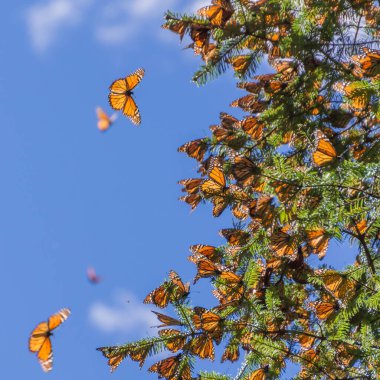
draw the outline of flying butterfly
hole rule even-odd
[[[52,370],[53,355],[51,342],[50,337],[52,335],[52,331],[58,327],[67,319],[70,314],[70,310],[67,308],[65,308],[49,317],[48,322],[42,322],[33,330],[29,339],[29,350],[34,353],[36,353],[42,368],[46,372]]]
[[[92,267],[88,267],[87,270],[87,277],[90,282],[94,284],[96,284],[100,282],[101,281],[101,277],[97,275],[94,268]]]
[[[130,118],[133,124],[138,125],[141,123],[141,119],[140,115],[139,110],[132,96],[133,92],[131,91],[139,84],[143,77],[145,72],[143,68],[139,68],[133,73],[127,77],[115,80],[110,86],[109,102],[111,107],[115,110],[121,110],[126,117]]]
[[[105,112],[101,107],[97,107],[96,110],[96,114],[98,119],[97,126],[100,131],[103,132],[107,131],[114,122],[115,121],[117,116],[115,115],[108,116]]]

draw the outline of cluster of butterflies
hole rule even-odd
[[[140,125],[141,121],[140,113],[135,101],[132,96],[135,88],[140,82],[144,76],[145,71],[141,67],[133,73],[123,78],[115,80],[109,87],[110,93],[108,97],[110,106],[117,111],[122,111],[123,115],[129,118],[133,124]],[[97,127],[101,132],[107,131],[116,119],[116,115],[109,116],[102,108],[98,107],[96,110],[98,120]]]
[[[53,360],[53,354],[52,345],[50,337],[53,335],[53,331],[58,327],[68,318],[71,313],[70,308],[63,308],[56,313],[49,317],[47,321],[39,323],[32,332],[29,339],[29,349],[31,353],[36,353],[37,357],[44,372],[48,372],[52,370]],[[101,281],[101,277],[97,275],[93,267],[88,267],[87,272],[87,277],[90,283],[96,284]]]

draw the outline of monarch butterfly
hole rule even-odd
[[[222,170],[220,166],[216,161],[212,161],[211,165],[208,173],[209,179],[203,181],[201,185],[201,190],[206,197],[213,197],[213,202],[214,206],[213,211],[213,216],[216,217],[220,216],[225,209],[229,203],[228,194],[229,196],[229,189],[226,185],[226,179]]]
[[[188,336],[184,336],[182,332],[178,330],[172,329],[164,329],[159,331],[159,336],[167,339],[164,341],[166,347],[171,351],[175,353],[176,352],[181,349],[182,349],[186,342]]]
[[[263,86],[263,84],[259,82],[241,82],[237,84],[237,87],[245,90],[253,94],[259,95],[260,92]]]
[[[221,361],[222,363],[226,361],[227,360],[231,362],[234,362],[238,360],[240,355],[239,348],[239,346],[237,345],[232,345],[234,344],[227,346],[222,356]]]
[[[279,256],[289,256],[291,257],[295,255],[296,247],[294,236],[288,235],[289,228],[290,227],[286,226],[279,229],[272,234],[271,239],[271,247],[274,252]]]
[[[186,29],[188,26],[188,24],[183,21],[179,20],[176,20],[176,22],[171,22],[170,24],[166,24],[162,25],[162,28],[165,29],[169,30],[177,34],[179,34],[181,42],[183,38],[186,31]],[[172,21],[174,20],[169,20]]]
[[[220,333],[222,328],[222,326],[224,319],[218,315],[210,311],[205,311],[205,312],[201,314],[201,326],[203,330],[207,332],[212,334],[215,333]]]
[[[128,355],[128,351],[119,351],[117,346],[115,347],[101,347],[97,348],[97,350],[102,352],[103,356],[107,358],[108,360],[108,364],[111,368],[111,372],[115,371],[116,369],[120,364],[126,357]]]
[[[162,325],[156,326],[158,327],[162,327],[171,326],[175,325],[182,326],[182,322],[176,319],[166,315],[160,313],[155,311],[152,311],[157,317],[159,321],[163,323]]]
[[[71,312],[67,307],[54,314],[50,316],[47,322],[42,322],[33,330],[29,339],[29,350],[36,353],[42,368],[46,372],[52,370],[53,355],[51,342],[50,337],[52,335],[52,331],[62,324],[68,317]]]
[[[201,188],[202,192],[207,196],[225,194],[228,189],[226,185],[226,179],[221,167],[217,162],[218,161],[213,161],[210,167],[208,174],[209,178],[202,183]]]
[[[238,56],[233,57],[229,60],[231,64],[231,65],[235,71],[237,73],[243,76],[249,67],[253,59],[253,56],[249,55],[240,55]]]
[[[260,174],[260,170],[258,166],[254,162],[249,159],[245,157],[237,156],[233,161],[232,173],[235,178],[238,182],[242,182],[245,186],[251,183],[256,175]]]
[[[101,277],[97,275],[93,267],[89,267],[87,270],[87,277],[90,282],[94,284],[96,284],[100,282],[101,281]]]
[[[321,131],[317,131],[316,135],[317,139],[317,145],[316,150],[312,153],[312,157],[313,161],[316,165],[320,167],[328,164],[336,159],[337,155],[335,148],[327,138]]]
[[[280,181],[273,181],[271,184],[274,188],[276,194],[280,202],[285,203],[287,203],[295,197],[301,188],[299,185]]]
[[[240,126],[251,138],[255,140],[259,140],[262,138],[264,126],[256,117],[247,117],[240,122]]]
[[[210,260],[211,261],[216,262],[220,262],[221,258],[221,256],[214,246],[199,244],[195,245],[193,245],[189,248],[191,253],[195,256],[203,256]]]
[[[115,110],[122,110],[123,114],[131,120],[133,124],[138,125],[141,123],[141,119],[140,115],[139,110],[132,96],[133,92],[131,91],[139,84],[143,77],[145,72],[143,68],[139,68],[133,73],[125,78],[118,79],[113,82],[110,86],[109,102],[111,107]]]
[[[173,379],[176,374],[178,378],[185,380],[191,380],[191,373],[189,365],[185,364],[181,369],[181,373],[177,373],[180,365],[181,361],[182,354],[178,354],[178,355],[167,358],[156,363],[151,366],[148,370],[150,372],[154,372],[158,373],[160,378]]]
[[[184,186],[185,187],[181,190],[184,192],[186,192],[190,194],[194,194],[198,192],[199,192],[199,187],[200,185],[203,181],[204,180],[200,178],[197,178],[193,179],[185,179],[178,182],[180,184]]]
[[[273,204],[273,200],[274,198],[268,195],[263,195],[257,199],[253,200],[249,206],[249,213],[251,218],[255,221],[259,221],[263,226],[267,228],[271,226],[274,220],[275,214],[275,208]]]
[[[208,310],[203,307],[202,307],[197,306],[193,308],[193,312],[192,319],[194,326],[196,330],[200,330],[201,328],[201,315]]]
[[[178,148],[179,153],[180,152],[184,152],[190,157],[194,158],[198,161],[200,162],[203,160],[204,156],[207,151],[208,147],[208,142],[204,139],[197,139],[184,144],[184,145]]]
[[[103,132],[108,130],[112,124],[113,124],[116,119],[116,115],[108,116],[101,107],[97,107],[96,110],[96,112],[98,120],[97,126],[99,130]]]
[[[232,228],[228,229],[223,229],[219,231],[219,234],[226,239],[229,245],[236,246],[240,246],[245,245],[248,241],[250,236],[249,233],[240,229]]]
[[[311,248],[313,253],[318,254],[318,256],[321,260],[324,257],[327,251],[329,243],[329,238],[326,234],[326,232],[323,228],[320,228],[309,231],[306,232],[307,238],[307,243],[310,248]]]
[[[205,17],[210,20],[212,25],[221,26],[229,20],[233,14],[233,9],[231,4],[229,0],[212,0],[213,5],[204,7],[197,11],[198,15]]]
[[[315,308],[316,314],[319,319],[324,320],[329,318],[331,314],[340,309],[336,302],[320,302],[316,304]]]
[[[244,111],[254,113],[258,113],[263,112],[267,105],[267,102],[257,100],[257,96],[252,94],[249,94],[234,101],[229,105],[232,107],[239,107]]]
[[[251,373],[247,379],[248,380],[265,380],[266,378],[266,374],[268,371],[268,366],[266,366],[266,367],[258,369]]]
[[[210,358],[208,359],[214,360],[215,356],[214,347],[211,336],[208,334],[202,334],[193,339],[187,344],[187,348],[194,354],[198,356],[203,359],[206,358]]]
[[[348,279],[343,275],[333,270],[321,270],[316,272],[321,278],[323,282],[326,289],[336,298],[340,299],[344,298],[348,298],[352,293],[355,287],[354,282]]]
[[[302,348],[309,349],[312,347],[315,341],[315,337],[305,334],[303,334],[298,337],[298,341]]]
[[[190,37],[193,41],[194,53],[197,55],[202,54],[203,50],[204,49],[208,47],[209,43],[210,34],[210,30],[209,27],[202,25],[196,24],[192,24],[190,28]]]
[[[218,51],[217,45],[213,44],[214,43],[210,43],[207,45],[203,46],[201,53],[202,60],[206,63],[206,65],[211,62],[217,62],[220,56],[219,49]]]
[[[380,74],[380,50],[376,50],[364,47],[362,49],[364,54],[357,56],[352,56],[352,60],[358,63],[364,75],[368,77],[372,77],[376,76]]]
[[[183,201],[187,203],[191,206],[192,211],[196,208],[202,199],[202,197],[198,194],[190,194],[179,198],[179,200]]]

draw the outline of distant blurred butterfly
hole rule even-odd
[[[97,275],[94,268],[92,267],[88,267],[87,270],[87,277],[90,282],[94,284],[96,284],[100,282],[101,281],[101,277]]]
[[[110,86],[109,102],[111,107],[115,110],[122,110],[123,114],[131,120],[133,124],[138,125],[141,123],[141,119],[140,115],[139,110],[132,96],[133,92],[132,91],[140,82],[144,75],[144,69],[140,68],[133,73],[125,78],[118,79],[113,82]]]
[[[108,116],[105,112],[101,107],[97,107],[96,110],[97,117],[98,119],[97,126],[99,130],[103,132],[108,130],[112,124],[113,124],[116,119],[117,116],[115,115]]]
[[[50,337],[52,335],[52,331],[62,324],[68,317],[71,313],[68,308],[64,308],[55,314],[49,317],[48,322],[41,322],[32,332],[29,341],[29,350],[32,352],[36,352],[40,363],[43,370],[46,372],[50,371],[52,368],[53,355],[51,342]]]

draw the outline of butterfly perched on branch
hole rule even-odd
[[[34,353],[36,353],[42,368],[46,372],[52,370],[53,354],[51,342],[50,337],[52,335],[52,331],[58,327],[67,319],[70,314],[70,310],[68,308],[64,308],[55,314],[49,317],[48,322],[42,322],[33,330],[29,339],[29,350]]]
[[[131,91],[139,84],[143,77],[145,72],[143,68],[139,68],[133,73],[127,77],[115,80],[110,86],[109,102],[111,107],[115,110],[121,110],[125,116],[131,120],[133,124],[138,125],[141,123],[141,119],[139,110],[132,96],[133,92]]]

